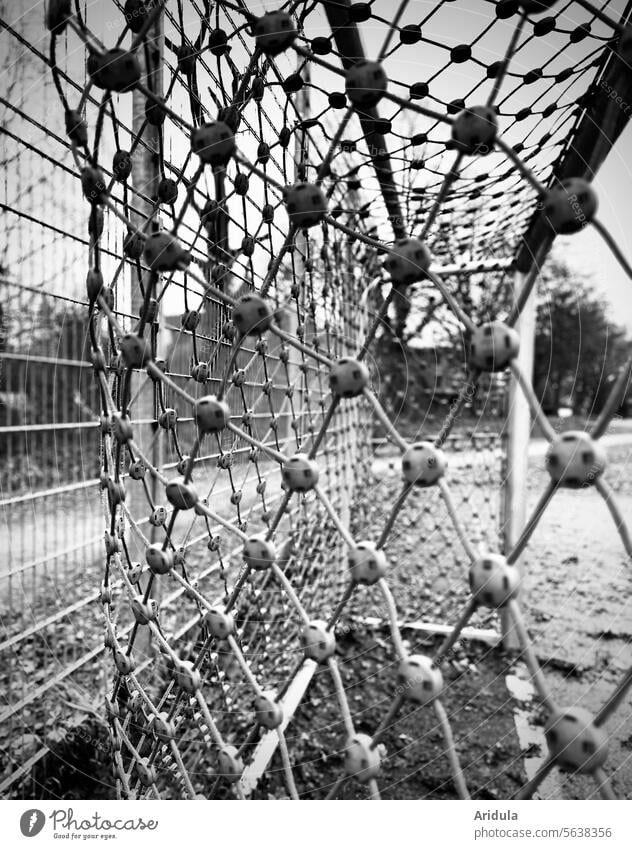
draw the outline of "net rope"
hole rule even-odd
[[[107,525],[101,601],[115,673],[107,708],[119,796],[245,797],[245,776],[263,739],[275,734],[287,796],[300,796],[282,702],[301,670],[328,669],[343,726],[344,768],[324,795],[333,799],[348,781],[361,782],[378,799],[383,736],[407,701],[434,710],[458,797],[470,797],[446,709],[442,664],[479,608],[507,611],[544,710],[549,752],[539,772],[516,795],[529,798],[553,767],[592,775],[603,797],[613,796],[606,772],[607,721],[632,683],[628,672],[596,715],[557,704],[536,659],[520,606],[518,561],[558,488],[594,486],[607,504],[629,558],[632,552],[629,530],[605,477],[606,454],[600,443],[632,366],[628,362],[591,432],[555,433],[517,361],[520,340],[514,328],[540,269],[528,274],[520,292],[512,292],[512,261],[535,214],[545,218],[552,234],[573,233],[592,223],[612,243],[596,215],[596,196],[588,180],[555,181],[555,169],[581,116],[578,104],[607,60],[629,67],[632,35],[608,7],[582,1],[588,21],[571,28],[568,2],[478,2],[470,41],[449,47],[432,36],[434,23],[455,10],[447,0],[430,5],[424,20],[409,24],[406,0],[386,20],[375,3],[289,3],[257,16],[242,2],[116,2],[111,21],[70,0],[50,0],[47,13],[52,71],[89,214],[88,331],[100,396],[103,506]],[[467,527],[453,498],[448,463],[451,429],[482,376],[510,369],[547,439],[550,482],[514,546],[503,554],[480,544],[480,528]],[[434,439],[410,443],[370,381],[371,350],[393,304],[420,300],[468,338],[468,376]],[[411,491],[436,491],[468,561],[469,601],[433,655],[410,655],[402,636],[385,551]],[[336,626],[364,585],[380,597],[398,666],[398,686],[372,734],[358,733],[336,655]],[[356,431],[368,429],[371,416],[401,452],[402,488],[368,541],[356,539],[349,522],[355,471],[369,462]],[[334,23],[341,19],[340,30],[379,25],[383,40],[375,63],[343,55]],[[452,281],[462,272],[484,283],[507,316],[480,322]],[[411,44],[426,48],[434,72],[426,81],[408,85],[384,69]],[[160,352],[165,329],[191,354],[188,373],[168,368]],[[74,87],[61,57],[86,48],[86,83]],[[146,185],[130,179],[134,157],[153,155],[157,174]],[[162,307],[174,288],[186,305],[179,326],[168,326]],[[132,427],[131,416],[148,388],[156,401],[155,418]],[[455,68],[467,61],[481,76],[458,82],[464,98],[449,102]],[[549,58],[542,66],[521,74],[535,40]],[[145,114],[130,130],[130,91],[146,100]],[[191,562],[190,551],[204,541],[212,557]],[[390,287],[368,320],[367,297]],[[150,514],[141,518],[129,504],[139,495]],[[116,48],[103,43],[118,14]],[[165,679],[158,684],[152,645],[157,649]],[[629,276],[629,265],[613,243],[612,249]],[[103,160],[108,145],[116,151],[111,165]],[[228,231],[240,240],[239,249],[229,247]],[[128,274],[132,282],[131,301],[123,289]],[[384,133],[396,141],[389,156]],[[155,453],[164,436],[167,456]],[[346,565],[333,576],[332,560]]]

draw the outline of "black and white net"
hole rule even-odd
[[[435,712],[457,795],[469,796],[444,702],[451,699],[441,664],[480,608],[504,611],[518,638],[547,718],[548,757],[519,795],[529,797],[552,767],[591,774],[608,797],[606,721],[632,682],[629,672],[596,715],[556,703],[540,670],[521,614],[519,558],[558,487],[597,487],[631,555],[630,536],[607,481],[605,452],[600,441],[631,368],[628,363],[592,431],[555,434],[518,362],[520,339],[515,327],[552,238],[592,224],[602,230],[589,178],[558,179],[578,126],[605,72],[630,73],[632,33],[619,22],[621,11],[582,2],[442,2],[419,4],[291,2],[267,12],[238,0],[214,3],[192,0],[86,4],[50,0],[47,11],[51,64],[84,194],[90,241],[86,264],[89,307],[86,320],[101,403],[101,480],[106,527],[101,599],[113,674],[107,705],[118,793],[124,798],[245,796],[277,747],[287,794],[296,799],[301,791],[286,733],[293,685],[320,668],[330,673],[340,719],[341,776],[322,793],[334,798],[346,781],[360,782],[378,799],[383,736],[407,701]],[[504,552],[451,497],[450,433],[481,380],[508,370],[518,383],[550,444],[546,463],[551,480],[514,546]],[[389,587],[389,541],[406,500],[418,489],[446,513],[462,548],[468,599],[445,640],[432,656],[409,654],[400,632],[396,601]],[[421,334],[432,321],[450,328],[464,339],[468,364],[461,388],[432,437],[411,442],[400,432],[387,385],[380,386],[373,348],[384,327],[398,321]],[[369,733],[358,733],[337,660],[336,627],[361,592],[376,595],[388,621],[399,679],[379,724]],[[369,501],[372,423],[401,451],[401,490],[361,528],[356,507]],[[86,56],[86,76],[76,92],[77,58]],[[528,272],[515,292],[516,269]],[[364,58],[361,33],[372,48]]]

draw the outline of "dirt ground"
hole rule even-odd
[[[557,702],[562,706],[581,705],[596,712],[632,663],[632,573],[611,517],[597,491],[559,491],[542,519],[524,558],[523,610],[536,651]],[[506,677],[516,671],[511,658],[480,643],[466,642],[446,670],[446,703],[470,792],[474,798],[510,798],[525,779],[525,756],[536,766],[543,753],[542,714],[535,700],[517,701],[507,688]],[[429,493],[413,494],[400,519],[388,547],[390,578],[402,622],[418,620],[447,623],[455,620],[467,597],[467,585],[459,571],[464,560],[458,551],[446,552],[442,518],[434,505],[428,514],[423,511]],[[433,711],[408,705],[384,740],[387,752],[380,788],[383,798],[453,798],[455,794],[441,735]],[[289,730],[302,793],[308,798],[322,797],[341,772],[344,732],[326,671],[319,673],[314,680]],[[372,732],[384,715],[394,684],[394,654],[386,630],[367,635],[353,629],[340,643],[343,675],[357,731]],[[619,798],[632,798],[632,695],[628,695],[606,726],[610,736],[610,754],[606,769]],[[609,448],[608,480],[626,517],[632,518],[632,445],[627,438]],[[556,772],[542,787],[541,798],[595,798],[597,791],[590,779]],[[541,451],[535,446],[530,459],[528,510],[533,508],[547,481]],[[382,464],[373,500],[378,505],[391,501],[397,476],[388,477],[388,462]],[[258,787],[259,797],[284,795],[279,762],[274,763],[273,777]],[[367,788],[349,782],[340,789],[337,798],[364,798]],[[409,632],[409,650],[431,653],[436,644],[431,638],[423,644]],[[458,499],[476,515],[479,507],[456,486]],[[494,616],[481,615],[475,623],[484,627],[494,626]],[[370,609],[365,600],[354,611]]]
[[[632,662],[631,570],[607,508],[595,490],[558,492],[540,523],[524,558],[524,615],[550,684],[561,705],[579,704],[596,711]],[[514,659],[479,642],[462,642],[445,668],[445,702],[469,788],[473,798],[510,798],[525,780],[525,760],[537,765],[540,749],[542,716],[533,702],[516,702],[507,687],[507,676],[514,672]],[[413,492],[397,522],[388,546],[389,579],[403,624],[420,620],[445,624],[455,621],[468,597],[465,556],[434,493]],[[366,588],[348,608],[353,625],[339,634],[339,662],[357,730],[371,733],[383,717],[395,685],[395,658],[388,630],[357,624],[368,617],[384,618],[378,593]],[[444,744],[433,710],[405,704],[397,721],[384,737],[386,752],[380,787],[383,798],[451,798],[455,795]],[[345,736],[327,672],[317,673],[287,732],[297,783],[305,798],[321,798],[340,774]],[[475,542],[493,548],[495,544],[493,529],[499,507],[493,457],[481,464],[467,485],[459,484],[458,470],[471,462],[465,454],[451,463],[450,482],[462,517]],[[632,699],[630,695],[606,725],[611,736],[608,770],[617,796],[632,798]],[[369,495],[366,515],[360,517],[365,528],[380,527],[399,486],[398,466],[385,457]],[[608,479],[628,520],[632,519],[632,442],[628,439],[609,448]],[[81,798],[86,786],[79,760],[73,768],[74,754],[67,751],[50,794]],[[595,794],[590,780],[555,775],[543,788],[542,797],[585,798]],[[532,442],[528,508],[532,508],[547,481],[540,448]],[[280,798],[286,793],[276,758],[269,776],[255,791],[259,798]],[[432,653],[437,641],[405,628],[409,652]],[[352,781],[341,788],[337,798],[364,798],[367,789]],[[483,628],[496,627],[494,615],[481,612],[472,623]],[[105,761],[97,796],[112,791]],[[529,724],[531,742],[526,745],[519,724]]]
[[[558,492],[543,518],[525,556],[525,612],[540,661],[546,664],[547,677],[558,700],[565,705],[579,704],[591,710],[597,710],[632,663],[632,570],[605,503],[594,490]],[[630,693],[606,725],[611,737],[608,771],[615,791],[621,797],[632,798],[632,697]],[[632,519],[632,447],[629,443],[609,450],[608,482],[615,491],[620,508],[629,524]],[[551,794],[561,798],[580,798],[593,792],[589,782],[574,778],[549,789]],[[531,466],[529,507],[533,506],[546,478],[541,461],[533,460]]]
[[[472,798],[480,799],[503,799],[511,797],[526,780],[504,678],[509,668],[509,659],[479,643],[459,650],[444,670],[447,690],[444,702],[454,733],[456,746]],[[405,702],[397,720],[383,738],[384,756],[378,785],[383,799],[452,799],[456,794],[445,752],[445,743],[433,709]],[[342,771],[345,734],[328,671],[319,670],[287,733],[297,784],[301,798],[324,798]],[[356,632],[339,641],[340,665],[356,731],[372,734],[387,710],[395,684],[396,663],[388,637],[384,633],[362,634]],[[285,796],[280,760],[275,756],[269,776],[257,789],[257,798]],[[367,799],[367,787],[351,780],[340,789],[335,799]],[[432,653],[438,642],[431,640],[410,640],[407,647],[410,652]]]

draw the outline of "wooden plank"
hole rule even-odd
[[[446,636],[452,632],[452,626],[443,624],[425,622],[419,620],[411,622],[398,622],[398,628],[402,631],[416,631],[431,636],[437,635]],[[500,640],[500,633],[494,629],[484,629],[473,627],[466,627],[461,631],[459,639],[485,642],[490,645],[497,645]],[[359,622],[365,626],[380,629],[390,629],[389,622],[375,617],[363,617]]]
[[[248,797],[253,792],[275,753],[279,740],[277,729],[265,732],[256,747],[252,760],[245,768],[239,783],[240,788],[244,796]],[[306,659],[284,696],[280,701],[283,711],[284,718],[280,727],[284,732],[291,722],[295,712],[303,698],[317,667],[316,662]]]

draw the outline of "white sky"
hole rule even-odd
[[[560,241],[558,247],[571,267],[589,275],[611,305],[612,319],[632,329],[632,285],[595,231],[587,227],[580,235]],[[632,130],[628,129],[595,181],[600,200],[599,217],[619,243],[625,255],[632,258],[632,235],[629,224],[629,207],[632,190],[632,167],[628,161],[632,138]],[[461,0],[447,4],[425,29],[423,33],[448,46],[471,40],[475,26],[479,29],[484,18],[489,19],[490,6],[485,0]],[[445,58],[445,52],[426,44],[402,48],[386,61],[389,77],[406,84],[427,79]],[[50,203],[64,209],[63,215],[52,215],[59,222],[69,223],[77,217],[76,232],[85,232],[84,202],[76,192],[76,215],[72,214],[74,199],[67,193],[47,189],[44,183],[40,203],[48,204],[46,217],[50,218]],[[41,87],[30,79],[22,97],[22,107],[29,113],[42,117],[47,122],[60,117],[60,108],[57,102],[41,102]],[[451,77],[438,80],[433,90],[444,101],[460,97],[471,83],[467,63],[452,68]],[[552,36],[534,41],[530,49],[515,57],[513,69],[521,74],[538,65],[542,57],[554,52],[555,44]],[[486,62],[501,57],[514,23],[507,22],[496,28],[494,37],[480,42],[476,49],[480,59]],[[104,12],[112,9],[111,3],[88,2],[88,23],[101,23],[104,39],[111,45],[120,29],[118,18],[114,23]],[[378,53],[385,33],[384,24],[370,22],[360,25],[367,54],[370,58]],[[418,22],[426,16],[434,4],[428,0],[411,0],[401,24]],[[16,19],[30,8],[40,32],[38,47],[47,53],[47,37],[41,26],[41,4],[35,8],[29,1],[14,5]],[[560,20],[570,29],[586,20],[587,14],[572,2]],[[308,21],[306,33],[309,38],[330,33],[321,13],[315,13]],[[343,88],[342,80],[319,69],[314,69],[314,79],[328,90]],[[395,0],[374,0],[373,11],[389,19],[398,4]],[[71,59],[83,64],[83,50],[76,35],[70,34],[68,40]],[[63,284],[75,288],[73,294],[82,293],[83,274],[67,276]],[[277,7],[277,2],[249,3],[254,12]],[[40,275],[35,258],[28,267],[29,283]],[[56,264],[49,249],[46,259],[46,270],[51,273]],[[14,237],[21,252],[28,248],[28,238]],[[175,162],[182,161],[186,151],[172,150]],[[413,132],[424,128],[424,119],[415,118]],[[616,11],[623,9],[623,0],[615,0],[609,5]],[[385,116],[391,114],[390,108],[381,104],[378,111]],[[528,87],[526,103],[533,99],[534,87]],[[392,149],[402,144],[391,137],[388,144]],[[11,175],[9,175],[7,197],[11,196]],[[124,95],[125,104],[129,105],[131,95]],[[253,150],[245,150],[253,160]],[[282,228],[285,224],[280,214],[279,221]],[[51,169],[47,165],[42,176]],[[567,8],[561,2],[557,8]],[[69,156],[64,160],[71,164]]]

